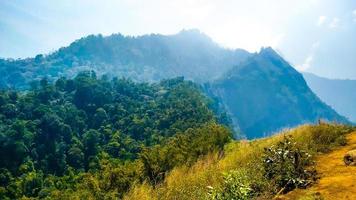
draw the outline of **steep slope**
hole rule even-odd
[[[316,76],[316,75],[308,73],[304,73],[303,75],[308,84],[313,91],[324,101],[329,105],[333,107],[336,111],[350,119],[351,121],[356,122],[356,80],[352,80],[330,79]]]
[[[111,76],[124,76],[139,81],[153,81],[180,76],[197,81],[205,81],[213,79],[219,76],[224,72],[251,55],[247,51],[239,49],[233,50],[225,49],[216,44],[207,36],[197,30],[184,30],[174,35],[161,35],[157,34],[145,35],[136,37],[124,36],[120,34],[114,34],[110,36],[104,37],[100,35],[95,36],[93,35],[80,39],[74,42],[68,47],[64,47],[53,53],[48,55],[39,55],[34,58],[30,58],[21,60],[0,60],[0,87],[5,87],[26,88],[29,82],[45,76],[51,79],[56,79],[61,76],[74,77],[78,71],[87,70],[94,70],[99,75],[108,74]]]
[[[235,124],[238,124],[242,132],[249,138],[261,137],[282,128],[310,122],[314,122],[320,119],[324,119],[332,121],[347,122],[345,118],[339,115],[331,108],[322,102],[310,89],[307,85],[302,76],[271,48],[265,48],[242,64],[238,65],[228,72],[220,79],[211,84],[208,89],[213,94],[219,97],[234,120]]]

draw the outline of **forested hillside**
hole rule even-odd
[[[177,169],[196,170],[197,161],[213,155],[213,163],[217,163],[229,153],[227,144],[235,137],[259,138],[287,127],[316,122],[320,119],[348,123],[346,119],[338,114],[314,95],[301,75],[271,48],[262,49],[260,53],[250,54],[242,50],[230,50],[219,47],[203,34],[195,31],[184,31],[174,36],[150,35],[135,37],[125,37],[121,35],[113,35],[108,37],[90,36],[81,39],[53,53],[20,60],[0,60],[0,141],[0,199],[101,199],[142,198],[137,192],[142,192],[145,198],[183,197],[179,187],[164,196],[159,196],[173,183],[186,180],[182,175],[172,180]],[[267,178],[261,173],[286,173],[273,170],[275,166],[257,164],[265,171],[249,171],[252,175],[256,172],[262,182],[242,187],[248,198],[267,194],[274,195],[286,182],[275,177]],[[224,172],[225,168],[216,168],[216,171],[202,173],[212,174],[217,187],[207,191],[208,184],[187,188],[183,185],[183,192],[192,189],[202,198],[224,199],[225,194],[229,195],[231,181],[221,185],[221,179],[240,179],[241,172],[245,176],[245,171],[232,172],[224,177],[215,172]],[[322,125],[305,133],[313,136],[309,145],[329,145],[342,143],[345,132],[349,131],[349,127],[338,125]],[[312,175],[300,173],[299,167],[290,181],[304,180],[290,186],[289,190],[308,185]],[[186,199],[198,197],[194,192],[185,194]],[[194,184],[201,181],[187,172]],[[292,144],[287,140],[277,144],[282,146]],[[292,152],[300,153],[299,149],[289,146]],[[318,151],[309,146],[305,149],[312,152]],[[265,188],[266,184],[272,184],[274,188]],[[307,154],[301,153],[301,160]]]
[[[33,58],[14,60],[0,60],[0,88],[19,90],[25,90],[36,85],[39,80],[45,78],[51,83],[62,77],[73,78],[81,71],[90,70],[95,71],[98,77],[105,76],[110,79],[114,77],[127,78],[140,83],[146,82],[155,83],[165,79],[183,76],[185,79],[194,81],[195,83],[208,86],[204,91],[208,95],[215,100],[214,109],[218,114],[227,111],[226,119],[231,117],[235,131],[243,134],[248,138],[260,137],[285,128],[309,122],[315,122],[320,119],[349,123],[346,119],[341,116],[315,96],[305,82],[302,75],[272,49],[268,48],[263,49],[258,53],[252,54],[242,49],[225,49],[214,42],[206,35],[197,30],[184,30],[174,35],[163,35],[155,34],[132,37],[119,34],[114,34],[110,36],[92,35],[80,39],[67,46],[47,55],[38,55]]]
[[[310,89],[306,83],[302,75],[298,72],[287,62],[271,48],[265,48],[249,58],[244,62],[236,66],[219,79],[206,86],[207,90],[220,99],[224,106],[233,118],[234,122],[248,138],[256,138],[266,136],[282,129],[306,123],[314,123],[321,119],[344,123],[348,123],[347,119],[341,116],[330,107],[321,101]]]
[[[122,196],[133,184],[145,181],[154,184],[161,182],[168,171],[177,166],[193,164],[200,156],[223,148],[224,144],[230,140],[231,133],[227,127],[216,123],[222,118],[218,118],[210,108],[210,101],[200,92],[200,88],[193,83],[180,78],[165,80],[155,84],[135,83],[127,79],[107,79],[105,76],[99,79],[94,72],[82,72],[74,79],[59,78],[55,83],[49,83],[45,78],[38,84],[32,84],[32,89],[25,92],[6,90],[0,92],[0,199],[18,199],[22,197],[51,198],[63,198],[72,199],[73,195],[79,195],[83,198],[114,199]]]
[[[39,80],[45,76],[52,81],[57,79],[62,76],[69,77],[74,77],[79,72],[85,70],[94,70],[99,76],[106,74],[112,77],[123,77],[132,79],[138,81],[158,81],[163,79],[172,78],[179,76],[183,76],[187,79],[203,82],[219,77],[223,72],[237,64],[246,58],[250,55],[247,51],[240,49],[232,50],[223,48],[214,42],[207,36],[197,30],[184,30],[174,35],[167,35],[153,34],[134,37],[115,34],[105,37],[101,35],[91,35],[80,39],[67,46],[47,55],[38,55],[34,58],[21,59],[17,60],[7,59],[0,59],[0,88],[16,88],[25,89],[34,80]]]
[[[0,0],[0,200],[330,200],[356,200],[356,68],[356,0],[326,1],[316,0],[290,1],[194,0],[59,0],[55,1],[33,0]],[[307,71],[333,78],[347,78],[355,80],[331,80],[304,73]]]

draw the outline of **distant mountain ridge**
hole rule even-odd
[[[352,122],[356,123],[356,80],[331,79],[320,77],[316,75],[309,73],[302,73],[305,79],[310,87],[320,98],[337,111],[341,114],[349,118]]]
[[[24,89],[28,88],[32,81],[37,81],[44,77],[54,81],[60,77],[74,77],[79,72],[85,70],[94,70],[99,76],[104,75],[110,77],[124,77],[139,81],[151,82],[179,76],[183,76],[187,79],[206,85],[205,92],[209,95],[220,100],[219,107],[228,112],[236,129],[242,131],[244,135],[250,138],[260,137],[283,128],[309,122],[314,122],[319,119],[334,120],[341,122],[348,122],[345,118],[337,114],[333,109],[326,105],[312,93],[301,75],[271,48],[264,48],[258,53],[253,54],[241,49],[226,49],[221,47],[204,34],[197,30],[183,30],[177,34],[168,36],[155,34],[133,37],[116,34],[106,37],[93,35],[77,40],[67,47],[64,47],[49,55],[38,55],[34,58],[15,60],[8,60],[0,59],[0,88],[11,88]]]
[[[96,71],[98,75],[108,74],[112,76],[127,77],[137,81],[158,81],[162,79],[171,78],[178,75],[199,82],[204,82],[218,77],[227,70],[245,59],[251,54],[246,51],[241,49],[232,50],[223,48],[219,46],[204,34],[197,30],[184,30],[174,35],[166,35],[153,34],[134,37],[115,34],[105,37],[98,35],[97,36],[91,35],[80,39],[72,43],[68,47],[64,47],[53,53],[45,56],[39,55],[34,58],[30,58],[21,60],[0,60],[0,73],[2,77],[0,80],[0,87],[5,87],[26,88],[29,82],[40,77],[46,77],[50,79],[55,79],[61,76],[65,76],[74,77],[78,71],[87,70],[92,70]]]
[[[310,89],[300,73],[295,70],[292,66],[281,57],[271,48],[264,48],[260,52],[255,54],[241,64],[233,68],[222,77],[211,84],[210,87],[211,92],[220,98],[225,105],[228,111],[235,118],[235,124],[239,124],[241,131],[246,134],[248,138],[256,138],[268,135],[276,131],[303,123],[313,123],[320,119],[324,119],[330,121],[347,122],[347,119],[339,115],[331,108],[321,101]]]

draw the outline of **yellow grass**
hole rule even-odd
[[[290,200],[294,199],[298,199],[302,200],[307,199],[318,199],[331,200],[335,199],[339,200],[356,199],[356,167],[350,166],[346,166],[343,162],[343,157],[347,152],[351,150],[356,149],[356,131],[347,136],[347,145],[345,146],[339,147],[329,153],[323,154],[316,158],[316,168],[320,176],[320,180],[315,184],[311,187],[306,190],[300,190],[300,189],[293,191],[286,195],[279,198],[281,199]]]
[[[326,149],[331,145],[330,141],[334,141],[335,138],[338,138],[344,134],[341,130],[343,127],[336,125],[321,124],[319,125],[306,125],[300,126],[294,129],[285,130],[271,137],[250,141],[235,141],[226,145],[223,157],[219,159],[219,156],[216,152],[206,156],[200,160],[190,168],[184,166],[176,168],[168,174],[164,182],[154,188],[146,184],[136,186],[126,195],[125,199],[135,200],[148,199],[173,199],[177,200],[184,199],[208,199],[208,186],[219,188],[223,180],[221,175],[232,170],[246,169],[249,172],[250,178],[254,180],[265,181],[262,174],[261,158],[264,148],[272,145],[283,139],[284,135],[292,135],[295,140],[301,148],[309,150],[312,154],[321,149]],[[267,195],[267,199],[272,197]]]

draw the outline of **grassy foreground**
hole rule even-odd
[[[313,184],[317,176],[314,169],[315,164],[314,161],[317,155],[330,151],[333,147],[346,145],[346,135],[354,130],[353,127],[336,124],[321,123],[317,125],[305,125],[292,129],[283,131],[271,137],[250,141],[235,141],[226,145],[223,152],[212,153],[202,158],[191,167],[182,166],[174,169],[169,173],[163,183],[153,186],[147,183],[139,184],[135,186],[125,195],[124,199],[195,199],[270,199],[279,194],[285,193],[296,188],[301,188],[308,187]]]

